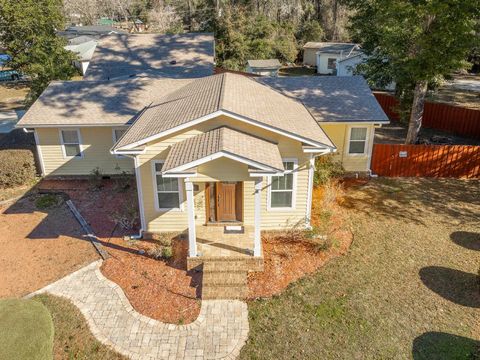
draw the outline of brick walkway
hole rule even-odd
[[[236,359],[247,338],[249,329],[247,305],[243,302],[234,300],[203,300],[199,317],[193,323],[186,325],[166,324],[139,314],[131,306],[120,287],[103,276],[100,271],[101,260],[95,262],[40,290],[30,295],[45,292],[70,299],[81,311],[86,318],[93,334],[103,343],[112,346],[116,351],[133,359]]]

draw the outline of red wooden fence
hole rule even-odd
[[[480,139],[480,110],[466,108],[440,103],[426,102],[425,105],[422,126],[426,128],[431,128],[440,130],[467,137],[476,138]],[[381,93],[373,93],[388,117],[392,120],[397,120],[400,118],[394,109],[399,105],[397,99],[389,94]]]
[[[476,179],[480,179],[480,146],[452,145],[407,145],[385,144],[375,144],[373,149],[371,169],[373,173],[380,176],[397,177],[446,177]]]

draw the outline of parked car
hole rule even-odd
[[[14,70],[0,70],[0,81],[17,81],[25,79],[25,76],[22,74]]]

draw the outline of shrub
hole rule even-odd
[[[35,204],[38,209],[48,209],[57,206],[61,202],[61,198],[59,196],[52,194],[48,194],[40,196],[36,199]]]
[[[127,202],[119,210],[114,212],[111,216],[112,220],[126,230],[132,230],[137,222],[138,218],[138,214],[137,205],[135,202]]]
[[[30,150],[0,150],[0,188],[7,188],[25,185],[33,183],[36,178],[36,170],[34,156]]]
[[[172,247],[168,246],[169,247],[163,247],[162,252],[162,258],[166,259],[170,259],[171,258],[173,254]]]
[[[119,165],[117,164],[115,168],[116,171],[119,172],[119,175],[115,176],[115,187],[116,191],[120,192],[124,192],[132,187],[133,175],[125,171],[120,171],[121,169]]]
[[[314,181],[315,185],[322,185],[326,184],[329,180],[338,178],[342,177],[345,173],[345,171],[342,166],[341,162],[334,160],[332,154],[327,156],[322,156],[317,158],[315,162],[315,169]]]
[[[103,174],[102,173],[101,169],[98,167],[95,168],[91,170],[89,180],[93,189],[99,189],[103,186],[102,181]]]
[[[158,245],[153,248],[147,251],[147,254],[155,259],[159,260],[160,259],[165,259],[167,260],[171,258],[173,254],[172,248],[173,247],[169,246]]]

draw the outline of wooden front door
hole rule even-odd
[[[217,190],[217,207],[218,221],[236,221],[236,183],[216,182]]]
[[[234,182],[216,182],[217,192],[217,221],[242,221],[242,206],[243,208],[242,199],[243,194],[242,187],[242,183]]]

